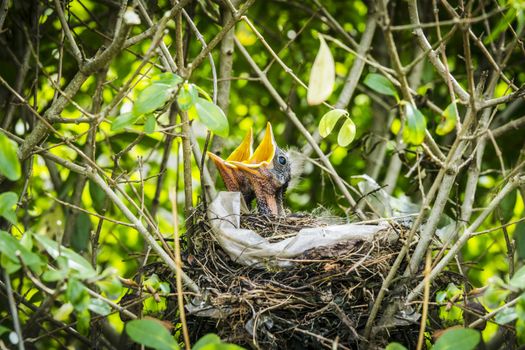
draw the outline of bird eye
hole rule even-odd
[[[285,165],[287,162],[287,161],[285,157],[281,155],[281,156],[278,157],[278,161],[281,165]]]

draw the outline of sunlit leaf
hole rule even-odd
[[[184,111],[188,111],[195,103],[198,97],[198,92],[194,85],[192,84],[184,84],[183,88],[181,88],[178,94],[177,98],[177,102],[180,109]]]
[[[457,122],[457,116],[456,109],[454,103],[450,103],[444,111],[442,117],[441,115],[441,120],[436,129],[436,134],[443,136],[449,133],[454,130]]]
[[[499,21],[495,27],[490,33],[484,40],[484,44],[488,44],[492,42],[504,31],[509,27],[516,17],[517,13],[516,8],[512,7],[510,7],[507,11],[503,18]]]
[[[345,147],[349,145],[354,139],[356,134],[356,127],[353,121],[349,118],[347,118],[341,128],[338,134],[338,144],[343,147]]]
[[[152,83],[153,84],[164,84],[169,86],[173,88],[177,87],[177,85],[183,82],[183,79],[178,75],[174,73],[169,72],[165,72],[157,75],[153,78]]]
[[[66,263],[69,268],[79,272],[79,275],[84,279],[88,279],[93,278],[97,276],[96,272],[88,261],[80,255],[68,248],[59,245],[58,243],[43,235],[34,235],[35,238],[43,247],[52,258],[57,259],[60,255],[66,258]]]
[[[446,330],[439,338],[434,345],[433,350],[472,350],[476,347],[480,340],[480,335],[478,331],[471,329],[463,328]]]
[[[514,307],[506,307],[497,313],[494,319],[496,323],[501,324],[501,325],[506,324],[515,320],[519,317],[518,316]]]
[[[396,342],[391,342],[393,343],[389,343],[385,348],[385,350],[407,350],[407,348],[401,344]]]
[[[167,329],[163,327],[161,323],[150,319],[142,319],[140,320],[132,320],[127,323],[125,329],[129,337],[135,342],[157,350],[168,350],[179,349],[178,343],[173,338]]]
[[[386,95],[394,96],[398,101],[399,99],[397,91],[392,83],[387,78],[380,74],[374,73],[369,73],[365,78],[363,83],[371,89],[381,94]]]
[[[96,213],[101,213],[104,211],[104,207],[106,204],[106,193],[101,189],[99,185],[90,180],[89,181],[89,191],[92,202],[93,208],[98,212]],[[108,204],[109,206],[109,202],[108,200]]]
[[[406,120],[403,131],[403,139],[406,143],[416,145],[420,144],[425,140],[426,120],[423,115],[416,107],[409,103],[405,103],[405,118]]]
[[[10,180],[15,181],[19,179],[21,175],[21,166],[17,155],[18,147],[15,142],[10,140],[6,135],[0,132],[0,174],[2,174]]]
[[[73,304],[72,304],[68,302],[61,305],[60,308],[53,312],[53,319],[54,319],[61,322],[68,320],[69,316],[74,310]]]
[[[105,302],[99,299],[93,298],[89,301],[88,308],[91,311],[103,316],[108,316],[111,312],[111,307]]]
[[[197,114],[201,122],[212,131],[216,134],[222,137],[227,137],[229,133],[229,127],[228,120],[225,115],[223,111],[215,104],[204,99],[199,97],[196,101],[195,106]]]
[[[1,336],[6,333],[11,331],[10,329],[1,325],[0,326],[0,336]]]
[[[174,90],[172,86],[156,82],[147,87],[140,93],[138,98],[134,103],[132,111],[133,115],[138,116],[142,116],[154,112],[154,111],[163,107],[170,98]]]
[[[74,306],[75,310],[80,311],[87,309],[90,301],[90,297],[87,291],[85,286],[79,281],[75,278],[69,278],[67,284],[66,293],[66,297],[68,301]]]
[[[525,289],[525,266],[523,266],[517,270],[514,274],[509,282],[510,285],[515,288],[521,289]]]
[[[513,190],[515,191],[512,191],[504,197],[504,199],[500,202],[499,206],[501,210],[502,219],[503,223],[506,223],[510,221],[514,215],[514,208],[516,203],[517,197],[517,190]]]
[[[20,268],[19,256],[25,265],[29,267],[34,271],[40,273],[42,267],[44,263],[40,256],[32,252],[26,248],[15,238],[7,232],[0,230],[0,252],[2,256],[2,266],[10,273],[14,272]],[[10,265],[8,270],[6,264]],[[7,263],[11,261],[11,264]]]
[[[140,117],[142,116],[138,115],[134,115],[134,114],[130,112],[128,113],[124,113],[120,115],[114,119],[111,125],[111,130],[114,131],[119,131],[125,128],[135,124]]]
[[[152,133],[155,131],[156,125],[157,124],[156,119],[154,115],[149,115],[146,119],[144,125],[144,132],[148,134]]]
[[[349,115],[347,111],[340,109],[334,109],[324,114],[320,121],[319,126],[319,133],[323,138],[328,136],[332,131],[339,119],[343,116]]]
[[[226,343],[222,342],[218,336],[214,334],[207,334],[201,338],[196,342],[192,348],[192,350],[243,350],[244,348],[234,344]]]
[[[17,222],[16,213],[14,208],[18,200],[18,195],[13,192],[5,192],[0,194],[0,215],[6,219],[15,226]]]
[[[329,48],[321,34],[319,35],[320,47],[311,69],[308,87],[307,98],[308,105],[316,105],[320,104],[329,98],[332,92],[335,81],[335,65],[334,60]]]

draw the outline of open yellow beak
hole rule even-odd
[[[236,167],[244,170],[254,174],[258,174],[258,169],[264,166],[271,169],[273,158],[275,154],[276,148],[276,143],[274,137],[272,128],[270,123],[268,121],[266,128],[266,132],[263,139],[253,154],[246,161],[232,160],[228,158],[227,162]]]
[[[211,152],[207,152],[208,157],[213,160],[226,186],[229,191],[241,191],[241,182],[240,175],[237,171],[237,167],[230,162],[240,162],[247,161],[253,155],[253,133],[252,128],[250,128],[240,145],[231,153],[229,157],[225,160]]]

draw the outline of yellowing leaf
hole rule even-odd
[[[254,44],[257,40],[257,39],[256,35],[252,32],[251,28],[243,21],[240,21],[237,25],[236,32],[235,34],[237,38],[241,43],[244,46],[250,46]]]
[[[447,106],[447,107],[443,113],[442,118],[440,123],[437,127],[436,130],[436,134],[443,136],[451,132],[455,127],[457,122],[457,118],[456,109],[453,102]]]
[[[338,136],[338,144],[343,147],[345,147],[349,145],[354,139],[356,134],[356,127],[353,121],[349,118],[347,118],[340,130]]]
[[[18,180],[21,175],[21,166],[19,161],[17,155],[18,146],[12,141],[4,134],[0,132],[0,173],[6,176],[9,180],[14,181]]]
[[[320,104],[329,98],[332,92],[335,81],[335,65],[334,60],[329,48],[324,39],[321,35],[319,35],[320,47],[311,69],[307,97],[307,101],[309,105],[316,105]]]
[[[403,140],[407,143],[415,145],[419,145],[423,142],[425,137],[426,123],[425,117],[423,115],[416,107],[409,103],[405,103],[405,123],[403,131]]]
[[[324,138],[328,136],[332,131],[339,119],[343,116],[348,115],[347,111],[340,109],[334,109],[324,114],[320,121],[319,126],[319,131],[320,135]]]

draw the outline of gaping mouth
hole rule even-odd
[[[255,175],[261,175],[259,170],[263,167],[265,168],[269,168],[273,167],[273,158],[275,154],[276,149],[276,145],[271,125],[268,121],[266,128],[266,132],[263,139],[255,151],[248,159],[244,160],[233,160],[228,159],[229,163],[234,166],[238,168],[249,172]]]
[[[270,123],[267,123],[266,132],[261,142],[254,152],[251,151],[252,147],[253,138],[251,129],[242,142],[225,161],[213,153],[207,152],[216,165],[228,190],[241,192],[248,204],[254,195],[257,200],[258,209],[260,214],[282,215],[284,211],[282,207],[282,190],[281,186],[277,185],[272,172],[274,168],[273,160],[276,153],[277,147],[274,137],[272,128]]]

